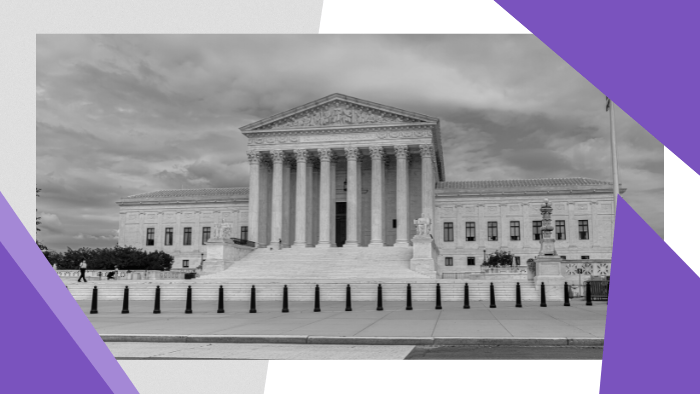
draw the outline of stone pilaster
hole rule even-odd
[[[384,246],[383,231],[384,224],[383,189],[383,181],[385,168],[384,159],[385,153],[383,147],[377,146],[370,146],[370,155],[372,159],[372,175],[371,190],[372,194],[371,207],[371,240],[369,246]]]
[[[358,200],[360,195],[358,192],[358,157],[360,154],[358,147],[347,147],[345,150],[345,156],[347,160],[347,197],[346,216],[347,223],[346,236],[346,241],[344,247],[358,247],[358,211],[359,205]]]
[[[421,192],[422,200],[422,213],[425,213],[431,220],[434,224],[434,188],[435,184],[434,175],[434,151],[432,145],[420,145],[420,150],[422,161],[421,160],[422,185]]]
[[[405,247],[409,247],[408,238],[409,240],[408,229],[408,168],[407,164],[408,150],[407,145],[394,146],[397,163],[396,189],[397,207],[397,229],[395,246]]]
[[[296,248],[306,248],[306,240],[307,232],[306,228],[307,214],[307,177],[308,171],[307,164],[308,152],[304,149],[299,149],[294,151],[297,164],[296,189],[296,203],[295,212],[296,216],[295,225],[295,241],[293,247]]]
[[[319,156],[321,164],[320,182],[319,223],[319,239],[317,247],[331,247],[330,236],[331,195],[331,161],[333,154],[332,150],[329,148],[321,148],[319,151]]]
[[[282,214],[283,206],[283,170],[284,152],[281,150],[275,150],[271,152],[273,163],[272,201],[271,224],[271,237],[269,247],[273,249],[277,249],[281,248],[280,242],[282,235],[282,222],[283,218]]]

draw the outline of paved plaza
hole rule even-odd
[[[97,314],[89,314],[91,301],[77,301],[99,333],[105,335],[137,334],[146,335],[198,335],[323,336],[364,338],[401,337],[431,338],[446,337],[479,338],[563,338],[600,339],[604,337],[607,306],[605,302],[594,302],[594,306],[585,306],[584,299],[572,299],[570,307],[561,306],[559,302],[552,302],[545,308],[536,303],[525,302],[522,308],[515,308],[513,303],[501,303],[495,308],[490,308],[487,302],[473,302],[470,309],[462,309],[462,304],[457,302],[443,302],[443,310],[436,310],[433,302],[415,302],[413,311],[406,311],[404,302],[384,302],[384,311],[376,311],[376,304],[371,302],[354,302],[352,312],[345,312],[344,302],[325,302],[321,304],[322,312],[313,312],[313,302],[291,302],[289,313],[281,313],[281,302],[257,302],[257,313],[248,313],[249,304],[245,302],[226,302],[225,313],[217,314],[217,301],[193,301],[193,314],[185,314],[185,301],[161,301],[162,314],[153,314],[153,301],[130,301],[130,314],[121,314],[122,301],[100,301]]]

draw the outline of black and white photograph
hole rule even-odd
[[[36,35],[36,148],[37,244],[117,359],[301,360],[602,360],[617,197],[620,193],[659,236],[664,237],[664,146],[536,37],[531,35]]]

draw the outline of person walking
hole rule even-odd
[[[81,278],[84,282],[88,282],[87,281],[85,277],[85,273],[87,268],[87,264],[85,259],[83,259],[79,266],[80,270],[80,276],[78,280],[79,283],[81,280]]]

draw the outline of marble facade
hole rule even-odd
[[[260,248],[289,249],[348,247],[410,247],[415,233],[413,221],[424,213],[432,220],[438,273],[478,271],[484,255],[499,249],[507,249],[519,257],[522,265],[538,254],[540,243],[532,237],[532,222],[541,219],[539,209],[545,197],[551,199],[554,209],[552,220],[565,220],[566,238],[557,241],[557,251],[570,259],[607,259],[611,257],[614,220],[612,213],[612,187],[609,183],[579,178],[553,180],[445,182],[439,119],[338,94],[334,94],[307,104],[242,127],[241,131],[248,139],[247,156],[250,167],[249,188],[239,188],[159,191],[126,197],[119,201],[121,217],[119,243],[149,250],[163,250],[175,255],[174,269],[182,268],[182,260],[188,260],[190,268],[197,267],[206,251],[202,242],[203,229],[221,221],[231,224],[233,238],[246,238]],[[487,222],[498,222],[498,240],[487,239]],[[579,239],[578,220],[588,220],[589,239]],[[520,238],[510,239],[510,226],[513,221],[519,222]],[[164,228],[173,228],[173,245],[164,245]],[[192,230],[192,245],[182,245],[185,226]],[[466,222],[474,223],[475,239],[466,240]],[[453,226],[453,240],[444,239],[446,222]],[[145,245],[148,231],[155,231],[154,245]],[[452,265],[446,265],[446,257],[452,258]]]

